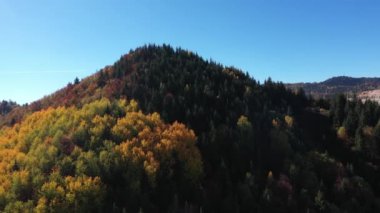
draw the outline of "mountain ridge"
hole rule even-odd
[[[286,84],[286,87],[295,90],[302,88],[307,95],[311,95],[315,98],[331,98],[338,94],[344,94],[350,97],[357,96],[363,92],[378,89],[380,88],[380,77],[359,77],[339,76],[335,76],[337,77],[332,77],[323,81],[319,82],[305,83],[303,82]]]
[[[13,123],[22,119],[23,115],[32,112],[50,107],[67,106],[79,106],[101,98],[102,97],[113,99],[127,96],[132,97],[135,95],[140,96],[143,91],[136,91],[142,88],[136,88],[132,91],[128,89],[128,84],[140,84],[144,81],[154,79],[136,79],[143,74],[150,68],[144,66],[158,66],[165,67],[165,64],[156,64],[163,62],[158,58],[163,56],[165,63],[171,63],[165,59],[174,56],[182,57],[170,59],[176,63],[182,63],[181,61],[200,65],[192,71],[186,70],[184,74],[190,76],[195,71],[202,75],[204,69],[214,67],[223,75],[229,78],[247,78],[243,72],[235,68],[225,67],[212,61],[205,60],[193,52],[179,48],[174,49],[169,45],[161,45],[163,46],[151,45],[147,45],[137,48],[122,56],[112,65],[108,65],[93,74],[78,81],[70,82],[64,87],[29,104],[17,107],[2,118],[0,124],[5,123]],[[170,70],[153,70],[157,73],[161,72],[165,75],[170,76]],[[174,88],[164,88],[170,93],[174,94],[178,91]],[[156,88],[160,87],[160,82],[150,82],[150,86],[154,86]],[[151,61],[154,65],[146,65],[146,61]],[[188,64],[178,64],[177,66],[184,67]],[[210,73],[216,71],[211,69]],[[193,79],[196,81],[203,79]]]

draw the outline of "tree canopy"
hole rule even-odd
[[[195,145],[196,139],[194,132],[178,122],[171,124],[165,124],[157,113],[145,115],[139,110],[135,101],[120,100],[111,102],[105,98],[85,105],[81,108],[71,107],[51,108],[34,113],[26,117],[24,121],[14,126],[2,129],[0,135],[0,208],[6,212],[12,212],[16,209],[23,209],[27,207],[38,212],[85,212],[104,211],[108,208],[118,208],[132,211],[137,210],[144,205],[150,204],[151,211],[159,207],[161,198],[151,196],[154,192],[166,190],[167,197],[182,192],[179,184],[186,184],[193,187],[197,186],[202,176],[202,163],[199,151]],[[164,187],[160,183],[170,181],[171,185]]]

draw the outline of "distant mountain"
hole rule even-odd
[[[316,98],[328,98],[340,93],[345,94],[349,96],[357,95],[365,91],[375,90],[380,88],[380,78],[366,78],[364,77],[358,78],[343,76],[337,76],[339,77],[334,77],[326,80],[322,82],[306,83],[302,83],[286,84],[287,87],[291,89],[296,90],[300,88],[304,88],[303,89],[307,95],[311,95]]]

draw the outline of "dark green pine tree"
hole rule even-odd
[[[344,121],[343,125],[347,131],[349,136],[351,137],[355,135],[355,132],[357,128],[358,124],[358,117],[355,111],[355,102],[347,102],[346,105],[345,110],[347,114],[346,118]]]
[[[333,123],[335,127],[337,127],[341,126],[343,121],[344,121],[345,115],[345,106],[347,101],[346,97],[342,94],[340,94],[334,99],[332,105],[331,114],[333,119]]]

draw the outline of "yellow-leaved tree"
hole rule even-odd
[[[141,202],[155,202],[148,199],[153,195],[169,191],[173,197],[179,185],[185,183],[189,185],[199,184],[202,173],[202,160],[196,144],[196,137],[193,131],[178,122],[167,124],[162,121],[159,114],[155,113],[146,115],[139,111],[137,102],[122,100],[111,101],[107,99],[102,99],[85,105],[81,108],[71,107],[51,108],[34,113],[28,116],[21,122],[11,127],[3,127],[0,131],[0,211],[9,212],[25,209],[29,209],[38,212],[102,212],[114,208],[134,211],[139,208]]]

